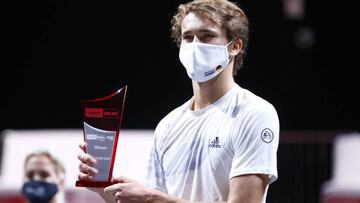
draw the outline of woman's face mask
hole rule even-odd
[[[57,185],[53,183],[49,183],[40,181],[36,181],[32,180],[30,181],[25,183],[22,187],[22,193],[30,203],[49,203],[50,201],[58,191]]]
[[[217,75],[226,67],[229,62],[229,56],[228,52],[227,47],[231,42],[224,46],[220,45],[204,44],[206,43],[193,42],[181,47],[180,48],[179,57],[181,62],[186,69],[188,76],[193,80],[199,82],[204,82],[209,80],[213,78]]]

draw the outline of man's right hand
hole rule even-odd
[[[93,177],[98,174],[98,170],[94,167],[96,163],[96,159],[94,158],[90,155],[86,153],[87,144],[84,142],[83,142],[79,144],[79,149],[80,147],[81,151],[78,155],[78,159],[79,159],[81,163],[80,162],[79,169],[78,180],[85,181],[91,181],[95,178]]]
[[[78,155],[78,159],[80,160],[78,178],[78,180],[83,181],[92,181],[94,180],[94,176],[98,174],[98,170],[94,167],[96,163],[96,159],[94,158],[90,155],[86,153],[87,146],[86,142],[83,142],[79,144],[79,149],[80,147],[81,151]],[[87,187],[89,190],[97,193],[104,198],[104,188]]]
[[[79,149],[80,147],[81,151],[78,155],[78,159],[80,160],[78,178],[78,180],[83,181],[90,181],[94,180],[94,176],[98,174],[98,170],[94,167],[96,163],[96,159],[94,158],[90,155],[86,153],[87,146],[86,142],[83,142],[79,144]],[[116,202],[115,197],[111,194],[105,194],[104,192],[104,188],[87,187],[88,190],[98,193],[107,203],[111,203]]]

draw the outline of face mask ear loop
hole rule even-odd
[[[226,47],[228,54],[228,60],[227,58],[228,62],[227,60],[227,66],[230,62],[232,57],[233,58],[234,57],[230,56],[229,52],[228,47],[232,42],[233,44],[233,40],[232,40],[227,44],[224,46]]]
[[[224,45],[227,47],[234,41],[232,39],[228,44]]]

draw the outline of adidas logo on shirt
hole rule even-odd
[[[216,139],[210,140],[208,147],[211,148],[221,148],[221,146],[220,141],[218,136],[216,137],[214,138]]]

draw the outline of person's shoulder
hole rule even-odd
[[[252,113],[261,112],[265,112],[263,111],[274,113],[276,114],[277,113],[275,108],[274,105],[267,100],[258,95],[247,89],[241,88],[242,93],[243,92],[241,100],[242,106],[244,111],[249,112],[254,112]]]
[[[169,125],[173,123],[175,119],[179,116],[177,115],[184,113],[188,107],[189,101],[189,100],[187,101],[181,105],[175,108],[166,114],[159,122],[156,128],[157,129],[164,128],[164,127]]]
[[[279,124],[279,119],[278,114],[273,104],[265,99],[246,89],[242,89],[241,100],[240,105],[238,105],[239,110],[237,111],[236,118],[235,126],[242,126],[239,128],[253,129],[258,130],[262,130],[267,128],[271,129],[274,133],[278,134]]]

